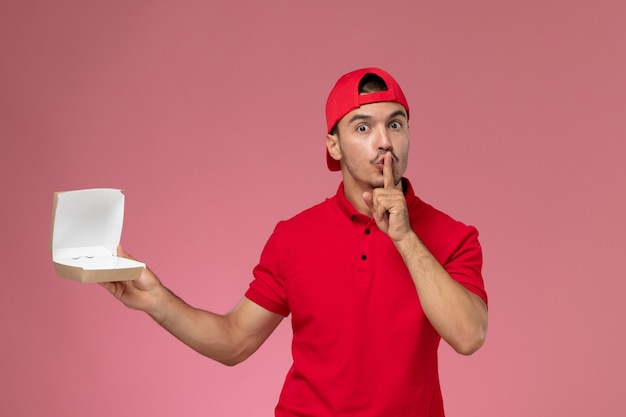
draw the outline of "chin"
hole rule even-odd
[[[376,180],[369,183],[369,186],[372,188],[380,188],[384,187],[384,182],[381,178],[380,180]]]

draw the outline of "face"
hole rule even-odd
[[[345,186],[350,187],[355,186],[362,190],[383,187],[383,161],[386,153],[391,151],[393,167],[394,179],[397,185],[406,169],[408,160],[409,141],[408,120],[406,111],[402,105],[392,102],[381,102],[364,105],[343,117],[337,124],[337,133],[327,135],[327,141],[328,151],[333,158],[341,161],[342,174]]]

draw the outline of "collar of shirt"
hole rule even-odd
[[[368,223],[371,221],[371,217],[358,212],[345,196],[344,191],[344,184],[342,181],[338,188],[336,195],[337,204],[342,212],[350,221],[364,223]],[[402,180],[403,190],[407,204],[410,207],[416,199],[416,197],[412,186],[409,180],[403,177]]]

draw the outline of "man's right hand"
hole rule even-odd
[[[154,304],[158,293],[163,290],[163,286],[155,275],[147,266],[142,272],[140,277],[136,280],[112,282],[101,282],[100,285],[105,288],[125,305],[131,308],[149,313]],[[134,258],[130,255],[119,245],[117,249],[118,256],[134,260]]]

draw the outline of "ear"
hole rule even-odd
[[[339,142],[339,138],[337,134],[326,134],[326,144],[329,155],[334,159],[338,161],[342,158],[341,152],[341,148]]]

